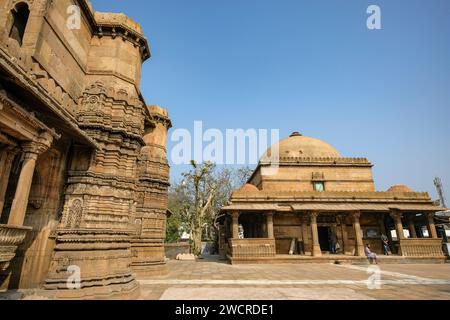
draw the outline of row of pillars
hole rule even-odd
[[[239,238],[239,217],[240,213],[236,211],[232,213],[232,238],[237,239]],[[267,213],[266,214],[266,223],[267,237],[271,239],[275,238],[274,237],[273,218],[273,212],[269,212]]]
[[[319,241],[317,219],[319,212],[312,211],[314,212],[309,212],[306,218],[302,220],[302,229],[305,234],[307,227],[307,220],[309,217],[312,239],[312,256],[321,256],[322,254]],[[355,255],[360,256],[364,256],[364,247],[359,219],[360,219],[360,212],[354,212],[353,215],[353,225],[354,227],[356,240],[355,241]],[[236,211],[232,213],[232,238],[237,239],[239,238],[239,212]],[[273,212],[267,212],[266,215],[267,233],[267,237],[271,239],[275,238],[274,237],[273,218]]]
[[[36,141],[28,141],[21,144],[21,148],[10,148],[5,150],[2,154],[0,161],[0,169],[2,176],[0,183],[0,213],[2,213],[4,205],[7,187],[14,157],[21,151],[23,161],[21,167],[19,176],[8,220],[8,225],[17,226],[23,226],[34,173],[38,156],[47,150],[53,142],[53,136],[49,133],[43,132]]]
[[[402,220],[403,214],[399,211],[394,211],[390,214],[394,221],[397,238],[399,241],[405,238],[403,231],[403,224]],[[430,238],[438,238],[438,236],[434,220],[434,212],[426,214],[427,220],[427,224]],[[417,235],[413,218],[408,218],[408,228],[411,238],[417,238]]]
[[[307,221],[309,217],[312,239],[312,256],[322,256],[319,240],[317,220],[319,213],[314,211],[308,213],[306,217],[302,220],[302,226],[303,234],[307,233]],[[365,254],[360,222],[360,211],[351,212],[353,226],[355,235],[355,256],[364,256]],[[399,240],[404,239],[402,219],[402,213],[398,211],[393,211],[391,215],[395,223],[397,236]],[[232,238],[236,239],[239,238],[239,212],[232,212]],[[267,238],[274,239],[273,216],[274,212],[266,212],[267,234]],[[430,236],[433,238],[438,238],[434,221],[434,215],[431,213],[427,215],[428,228],[430,232]],[[347,243],[347,233],[345,229],[346,224],[343,217],[341,217],[342,234],[344,243]],[[409,220],[409,227],[410,233],[413,238],[417,237],[414,224],[412,220]],[[382,232],[384,232],[384,225]]]

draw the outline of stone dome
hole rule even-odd
[[[259,189],[255,186],[252,184],[247,183],[238,190],[238,192],[243,193],[250,193],[259,192]]]
[[[394,185],[388,189],[388,192],[413,192],[413,190],[407,186],[405,185]]]
[[[308,137],[302,135],[298,132],[294,132],[286,139],[280,141],[272,147],[267,150],[263,157],[270,157],[272,148],[278,145],[279,149],[279,153],[280,157],[294,157],[329,158],[339,158],[341,157],[338,151],[334,147],[327,143],[319,139]]]

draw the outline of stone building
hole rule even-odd
[[[94,12],[87,0],[0,0],[0,288],[38,288],[55,297],[69,298],[134,297],[140,291],[134,275],[143,276],[165,272],[164,246],[169,166],[166,157],[166,136],[171,124],[167,111],[157,106],[147,106],[140,90],[142,63],[150,57],[149,46],[139,24],[122,14]]]
[[[364,245],[370,244],[373,252],[383,254],[381,236],[385,235],[389,238],[393,255],[386,261],[424,261],[443,262],[442,242],[436,230],[434,214],[443,209],[435,205],[427,193],[415,192],[403,185],[395,186],[384,192],[375,191],[371,162],[364,158],[345,158],[332,146],[321,140],[303,136],[296,131],[288,138],[281,141],[266,152],[247,184],[233,193],[229,204],[222,209],[222,222],[219,243],[222,254],[228,256],[232,263],[339,261],[365,261]],[[339,250],[333,252],[335,242]]]

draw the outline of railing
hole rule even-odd
[[[231,254],[233,258],[244,259],[249,258],[268,257],[272,257],[276,255],[275,239],[261,238],[250,238],[246,239],[230,239],[231,249]]]
[[[404,239],[400,240],[400,244],[401,254],[404,256],[436,257],[440,257],[444,256],[442,249],[442,239],[436,238],[438,239],[430,238],[419,238],[421,239],[413,238],[408,239]]]
[[[10,262],[14,257],[18,246],[23,243],[27,234],[33,228],[29,227],[22,227],[7,225],[0,225],[0,270],[6,270]]]

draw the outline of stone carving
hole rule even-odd
[[[133,297],[139,292],[135,274],[159,273],[164,270],[164,240],[167,209],[168,167],[165,151],[167,131],[171,124],[166,110],[147,106],[140,92],[141,64],[151,56],[148,44],[139,25],[123,14],[95,13],[87,0],[57,0],[27,1],[30,11],[22,47],[16,39],[9,38],[10,11],[0,9],[0,70],[10,84],[0,94],[0,128],[8,127],[8,144],[21,147],[23,162],[12,175],[16,180],[21,175],[17,194],[11,194],[15,208],[12,221],[18,224],[31,224],[35,229],[34,238],[23,244],[23,250],[18,254],[22,260],[10,271],[19,275],[20,288],[35,288],[42,285],[56,297],[67,298],[86,298]],[[79,33],[61,28],[58,18],[67,15],[65,8],[73,3],[79,6],[85,19]],[[82,268],[81,289],[68,291],[66,284],[68,262]],[[52,168],[51,173],[41,174],[40,169],[33,180],[32,175],[38,162],[44,159]],[[6,189],[7,181],[0,181],[0,190]],[[29,185],[33,185],[31,196],[27,192]],[[0,159],[6,159],[1,148]],[[59,155],[53,159],[48,154]],[[21,100],[27,96],[26,104]]]
[[[324,173],[322,172],[313,172],[312,175],[312,181],[323,181],[325,180]]]
[[[12,259],[14,258],[17,247],[23,242],[27,234],[31,229],[30,227],[21,227],[4,225],[0,225],[0,271],[3,271],[7,269]]]
[[[167,208],[168,202],[167,198],[169,182],[169,166],[166,157],[165,144],[167,132],[171,125],[167,111],[157,106],[150,106],[148,109],[150,116],[145,120],[153,130],[144,130],[149,133],[144,136],[145,145],[140,151],[137,164],[139,181],[136,196],[137,207],[136,208],[136,217],[142,221],[140,228],[140,232],[132,241],[132,247],[140,253],[132,259],[132,267],[135,272],[142,277],[157,274],[162,274],[166,272],[165,263],[164,244]]]
[[[67,217],[66,228],[79,228],[81,224],[82,214],[82,200],[78,199],[73,200],[73,201],[71,206]]]

